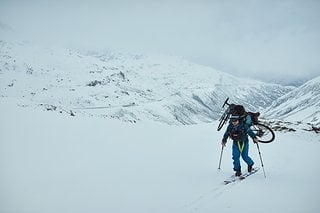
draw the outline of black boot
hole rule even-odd
[[[248,166],[248,171],[249,173],[252,172],[253,168],[253,164]]]
[[[235,176],[239,177],[240,176],[242,175],[241,171],[236,171]]]

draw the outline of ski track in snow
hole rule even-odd
[[[185,205],[184,204],[184,208],[188,209],[188,212],[192,213],[197,212],[201,212],[201,209],[204,208],[211,202],[222,195],[231,191],[232,191],[232,188],[238,184],[241,184],[241,182],[246,181],[251,181],[247,179],[249,179],[252,177],[249,177],[251,176],[247,177],[243,180],[236,181],[225,185],[222,180],[222,182],[210,190],[205,192],[191,202]],[[259,172],[260,171],[256,172],[259,173]]]
[[[183,206],[185,208],[191,213],[196,212],[200,210],[208,203],[214,199],[220,196],[228,190],[228,187],[232,187],[235,183],[231,184],[229,184],[229,186],[224,185],[222,182],[221,184],[202,194],[197,198],[191,202]]]

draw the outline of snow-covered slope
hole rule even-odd
[[[300,130],[289,133],[278,133],[275,141],[269,144],[261,144],[260,147],[267,178],[264,178],[262,169],[257,173],[238,183],[224,186],[222,182],[233,174],[232,167],[231,151],[232,142],[228,142],[223,154],[221,170],[217,170],[221,147],[220,142],[223,132],[213,131],[217,123],[188,126],[170,126],[159,123],[142,121],[134,125],[128,123],[98,118],[90,118],[79,116],[73,117],[39,111],[34,109],[17,107],[14,102],[8,98],[2,98],[6,101],[0,101],[0,129],[1,133],[0,148],[0,213],[12,212],[19,213],[77,213],[81,212],[140,213],[232,213],[236,212],[257,213],[283,212],[298,213],[304,212],[313,213],[319,212],[320,197],[318,195],[320,187],[315,177],[319,177],[320,173],[318,166],[319,161],[320,137],[314,133]],[[250,155],[257,166],[261,166],[257,149],[250,140]],[[243,171],[247,168],[242,160]]]
[[[11,43],[0,41],[0,96],[22,98],[27,101],[31,101],[32,105],[43,107],[49,110],[65,111],[71,114],[81,114],[111,118],[135,122],[139,120],[150,119],[172,124],[190,124],[213,121],[221,116],[221,105],[227,96],[231,101],[243,104],[250,110],[260,110],[270,105],[276,99],[293,89],[273,84],[268,84],[250,79],[238,78],[223,72],[207,67],[194,64],[178,57],[155,55],[151,56],[109,53],[102,55],[87,55],[61,48],[45,48],[26,43]]]
[[[266,110],[265,114],[271,117],[283,119],[291,121],[297,121],[308,122],[317,126],[320,126],[320,76],[309,81],[285,95],[281,97],[277,100]]]

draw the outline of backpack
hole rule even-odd
[[[259,112],[255,113],[251,112],[246,112],[244,107],[242,105],[238,105],[232,104],[230,106],[230,111],[231,115],[237,115],[241,117],[243,122],[250,126],[253,124],[258,124],[258,118],[260,114]]]
[[[253,125],[258,124],[258,118],[260,114],[259,112],[255,113],[251,112],[246,113],[249,115],[252,122],[252,124],[255,124]]]
[[[230,106],[230,113],[233,115],[237,115],[241,117],[245,115],[246,112],[244,107],[242,105],[238,105],[232,104]]]
[[[251,118],[247,113],[245,110],[245,109],[242,105],[238,105],[232,104],[230,106],[230,111],[231,115],[236,115],[240,117],[242,121],[248,125],[249,126],[251,126]]]

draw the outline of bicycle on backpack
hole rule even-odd
[[[256,135],[261,143],[268,143],[272,142],[275,138],[275,136],[274,132],[271,128],[266,125],[259,122],[258,118],[260,114],[258,111],[257,113],[247,112],[248,115],[250,115],[252,122],[250,126],[250,128]],[[229,98],[227,98],[224,103],[222,107],[223,108],[224,108],[226,104],[228,107],[223,114],[219,120],[219,124],[217,130],[220,131],[225,124],[229,119],[232,114],[233,107],[237,105],[228,103]]]

